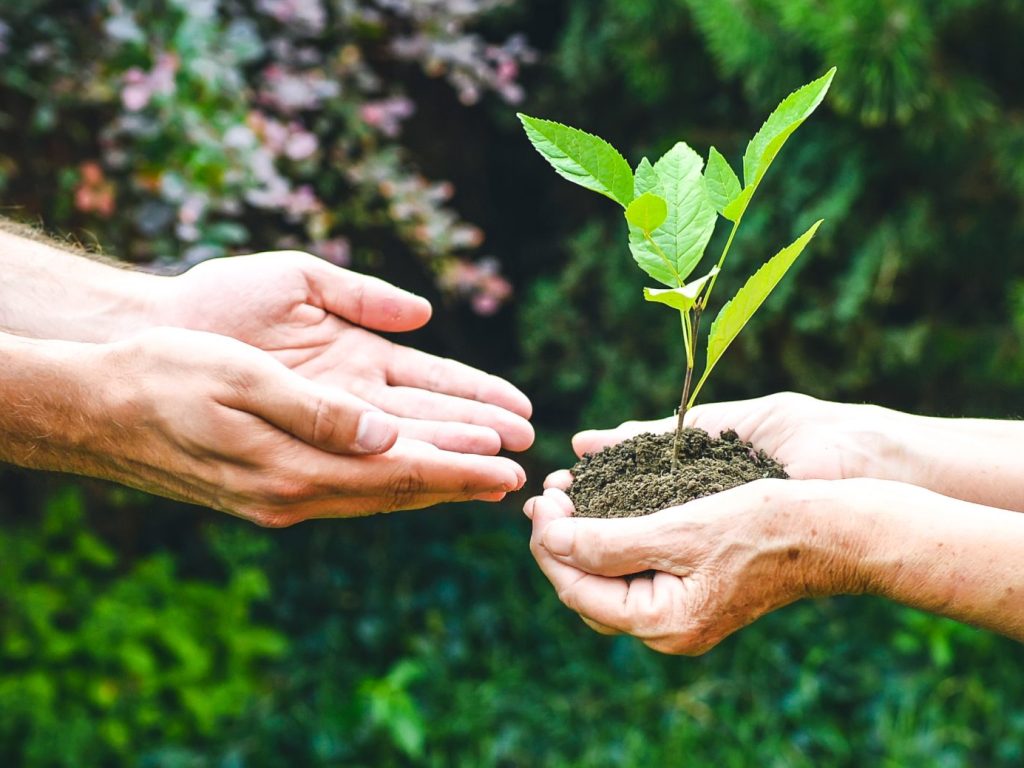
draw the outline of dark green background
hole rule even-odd
[[[758,622],[699,659],[660,657],[630,639],[597,637],[559,604],[528,556],[522,493],[501,507],[474,505],[364,520],[319,522],[274,532],[130,492],[10,470],[0,475],[0,756],[23,765],[274,766],[1018,765],[1024,756],[1024,653],[1005,639],[873,599],[841,598],[796,604]],[[525,75],[527,112],[584,127],[614,142],[634,161],[684,138],[703,153],[714,143],[736,166],[746,141],[785,92],[836,65],[839,71],[828,101],[786,146],[744,223],[722,295],[819,216],[827,221],[805,256],[721,364],[702,396],[707,400],[759,395],[782,389],[948,416],[1018,417],[1024,375],[1024,3],[1007,0],[529,0],[491,15],[486,31],[523,31],[542,57]],[[467,112],[440,83],[400,69],[419,108],[404,139],[427,175],[453,179],[459,212],[481,225],[517,292],[513,304],[489,320],[448,304],[419,344],[505,374],[535,400],[538,446],[525,458],[534,491],[547,471],[571,461],[567,438],[576,428],[669,414],[677,398],[682,356],[672,316],[639,300],[644,277],[630,262],[618,208],[555,177],[522,137],[512,108],[493,100]],[[2,201],[35,206],[50,227],[74,226],[38,189],[61,171],[41,161],[8,184]],[[0,135],[30,154],[47,146],[18,121],[34,104],[7,84]],[[396,245],[379,272],[430,293],[430,281]]]

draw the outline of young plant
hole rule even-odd
[[[763,264],[722,308],[709,329],[703,374],[693,386],[700,322],[750,202],[784,143],[823,101],[835,73],[835,67],[820,78],[793,92],[775,109],[748,144],[743,157],[743,184],[721,153],[711,146],[706,167],[703,158],[683,141],[676,144],[653,165],[644,157],[633,172],[621,154],[604,139],[553,121],[518,115],[532,144],[562,177],[614,200],[622,206],[628,226],[630,252],[640,268],[666,288],[644,288],[644,299],[668,306],[679,313],[687,367],[677,417],[676,449],[686,414],[725,351],[809,243],[822,222],[817,220],[803,235]],[[703,257],[720,215],[732,224],[729,236],[715,265],[699,278],[688,280]]]

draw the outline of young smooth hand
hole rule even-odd
[[[180,276],[165,280],[162,293],[157,294],[155,314],[162,324],[222,334],[267,351],[291,369],[313,381],[347,391],[397,418],[401,436],[428,442],[444,450],[464,453],[495,454],[502,448],[521,452],[532,444],[534,432],[528,421],[532,408],[526,396],[507,381],[452,360],[436,357],[386,340],[373,331],[400,332],[421,328],[431,317],[430,302],[375,278],[342,269],[308,254],[287,251],[217,259],[201,263]]]

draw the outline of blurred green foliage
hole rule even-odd
[[[167,503],[119,505],[91,496],[83,519],[73,491],[52,492],[33,479],[34,493],[0,493],[0,762],[25,765],[282,766],[937,765],[1019,765],[1024,758],[1024,687],[1018,681],[1023,651],[1002,638],[873,599],[850,598],[800,603],[768,616],[699,659],[662,658],[629,639],[597,637],[560,606],[526,551],[527,524],[514,509],[476,505],[380,519],[314,523],[271,534]],[[769,180],[732,253],[735,284],[766,258],[752,243],[789,241],[819,216],[826,219],[814,247],[724,359],[704,399],[760,395],[783,387],[942,415],[1017,416],[1024,373],[1024,90],[1024,3],[1015,0],[521,0],[483,19],[485,33],[503,37],[522,30],[543,59],[524,74],[528,111],[590,128],[635,155],[657,155],[682,135],[703,153],[713,143],[735,164],[758,120],[792,87],[835,65],[840,69],[830,98]],[[624,225],[614,210],[555,181],[519,134],[511,109],[493,98],[470,112],[444,87],[371,47],[383,83],[418,103],[401,136],[402,169],[454,180],[453,206],[484,228],[519,296],[513,308],[481,321],[456,306],[441,306],[428,347],[510,374],[535,398],[540,440],[527,459],[535,488],[545,472],[570,460],[566,439],[573,429],[669,413],[683,372],[672,321],[641,300],[642,279],[621,244]],[[21,131],[58,94],[60,78],[45,62],[26,66],[35,84],[21,89],[8,61],[0,90],[8,183],[3,196],[58,228],[109,233],[110,243],[130,256],[136,230],[119,239],[120,222],[75,208],[82,162],[98,157],[94,128],[117,106],[61,107],[47,131]],[[361,187],[377,217],[374,233],[332,217],[330,237],[349,237],[359,265],[430,287],[430,268],[408,270],[411,240],[369,183]],[[343,166],[281,163],[278,172],[321,189],[327,212],[350,211]],[[315,239],[304,226],[251,212],[238,215],[250,237]],[[39,37],[62,17],[33,2]],[[324,3],[331,21],[345,8],[377,9],[382,3]],[[147,190],[128,184],[117,200],[141,206]],[[224,13],[244,16],[263,3],[225,2]],[[324,140],[315,111],[298,116]],[[171,254],[176,236],[170,223],[159,244]],[[21,37],[11,49],[29,52],[38,40]],[[262,19],[259,34],[290,34]],[[119,179],[142,167],[128,155]]]

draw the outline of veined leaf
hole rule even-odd
[[[793,243],[780,251],[753,274],[730,301],[722,308],[711,327],[708,340],[706,367],[701,379],[694,391],[694,396],[724,352],[740,332],[796,260],[813,237],[822,222],[820,219]]]
[[[638,227],[630,226],[629,248],[634,260],[641,269],[652,278],[666,286],[677,287],[683,283],[675,266],[665,257],[658,253],[659,248],[650,241],[646,240],[642,231]]]
[[[659,180],[657,173],[647,157],[644,157],[638,165],[634,177],[634,195],[639,196],[647,192],[657,191]]]
[[[690,310],[696,302],[701,290],[719,271],[717,265],[706,275],[682,287],[666,289],[660,289],[644,288],[644,297],[646,301],[666,304],[682,312]]]
[[[738,177],[722,154],[715,147],[711,147],[704,175],[706,189],[709,200],[717,212],[723,214],[732,221],[736,221],[725,213],[730,205],[743,191]]]
[[[619,152],[610,144],[601,138],[577,129],[552,121],[530,117],[520,113],[518,115],[531,142],[540,154],[548,161],[558,174],[575,183],[613,199],[625,207],[633,200],[633,176],[631,168]]]
[[[714,230],[717,214],[707,195],[702,175],[703,159],[685,143],[679,142],[653,165],[653,170],[657,178],[657,193],[666,199],[668,210],[665,222],[646,239],[638,228],[630,227],[630,249],[638,263],[654,278],[671,287],[681,286],[700,260]],[[647,264],[656,264],[655,272],[648,269]]]
[[[667,215],[667,205],[665,199],[653,192],[645,192],[630,203],[625,210],[625,217],[629,223],[643,231],[649,233],[661,226],[665,222]]]
[[[744,180],[746,187],[755,187],[759,184],[775,157],[789,137],[815,110],[825,97],[836,71],[834,66],[822,77],[798,89],[785,98],[773,112],[748,144],[743,160]]]

